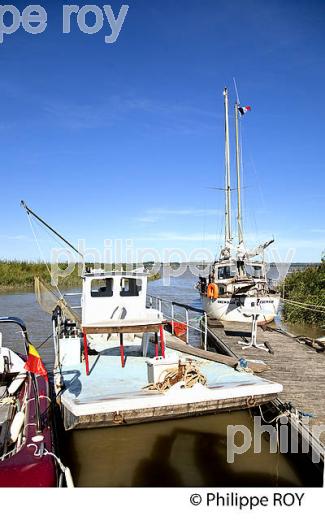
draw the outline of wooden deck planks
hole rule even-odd
[[[261,360],[268,364],[269,370],[263,373],[263,377],[282,384],[284,389],[280,397],[282,401],[291,402],[299,411],[310,413],[314,415],[310,420],[310,425],[325,425],[325,353],[316,351],[307,345],[299,344],[296,340],[270,328],[264,332],[259,326],[257,337],[258,343],[268,342],[274,351],[273,355],[265,351],[254,348],[242,350],[242,346],[237,342],[250,337],[250,325],[224,322],[224,328],[210,326],[211,338],[214,336],[222,342],[214,342],[214,346],[219,352],[223,352],[222,341],[236,357],[244,357],[248,360]],[[320,438],[325,445],[325,432]]]

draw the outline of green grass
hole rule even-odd
[[[34,285],[34,277],[36,276],[49,283],[50,281],[50,276],[46,264],[42,262],[16,261],[15,260],[0,260],[0,290],[1,292],[18,289],[32,289]],[[63,278],[59,277],[59,287],[77,287],[81,285],[81,280],[78,271],[78,266],[76,265],[71,273],[67,277]],[[61,271],[65,270],[67,268],[67,264],[58,264]],[[160,275],[150,275],[149,280],[159,279]],[[93,264],[85,264],[89,267],[93,267]]]

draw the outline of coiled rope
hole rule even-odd
[[[199,383],[206,386],[207,381],[205,376],[201,373],[196,363],[190,360],[185,363],[179,362],[178,368],[167,369],[160,374],[160,377],[164,376],[163,380],[146,386],[145,389],[152,390],[157,390],[163,392],[169,389],[178,382],[182,382],[184,388],[192,388],[195,384]]]

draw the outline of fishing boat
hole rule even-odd
[[[82,287],[79,313],[66,299],[72,294],[63,295],[57,294],[58,288],[51,287],[43,281],[35,279],[36,296],[43,309],[52,315],[55,357],[54,376],[54,386],[66,430],[81,428],[106,427],[189,416],[225,410],[248,408],[273,400],[282,389],[281,385],[257,376],[236,359],[205,352],[186,344],[164,329],[168,322],[161,309],[152,308],[148,303],[147,294],[148,273],[143,267],[127,270],[120,269],[110,270],[93,269],[85,265],[83,255],[79,252],[83,260]],[[76,251],[79,251],[29,208],[24,204],[25,209]]]
[[[10,348],[2,345],[2,335],[0,331],[0,487],[53,487],[58,485],[61,472],[54,450],[54,441],[52,427],[52,410],[48,382],[43,376],[38,376],[26,369],[26,361],[28,357],[30,343],[28,337],[26,327],[21,319],[14,317],[0,317],[0,326],[10,324],[19,327],[23,336],[25,353],[21,354]]]
[[[59,306],[53,314],[53,329],[55,352],[55,388],[60,404],[65,429],[121,425],[214,412],[220,410],[247,407],[272,400],[282,389],[281,385],[267,381],[250,373],[240,372],[224,364],[201,358],[194,348],[191,354],[185,353],[170,341],[170,335],[164,329],[166,321],[161,311],[146,307],[147,274],[139,269],[130,272],[116,271],[106,272],[90,271],[84,273],[82,282],[81,309],[81,320],[70,321]]]
[[[228,89],[224,88],[225,134],[225,242],[218,259],[211,264],[208,277],[200,276],[196,286],[201,296],[203,307],[210,317],[220,321],[243,322],[251,323],[251,314],[246,310],[252,308],[257,316],[257,324],[272,322],[277,314],[280,300],[279,296],[269,285],[267,277],[267,271],[264,253],[267,247],[273,243],[273,239],[266,242],[251,250],[246,247],[243,229],[241,194],[241,154],[239,140],[239,118],[251,107],[241,107],[237,98],[235,105],[236,162],[237,180],[237,213],[238,243],[235,245],[232,230],[231,201],[230,155],[229,134],[229,112]]]

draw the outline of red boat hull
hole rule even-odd
[[[25,435],[25,440],[19,451],[0,462],[0,487],[56,487],[58,482],[58,476],[57,465],[54,457],[49,455],[37,456],[42,445],[42,442],[36,442],[32,439],[37,435],[36,426],[36,412],[34,388],[30,377],[25,382],[26,387],[21,391],[27,391],[29,401],[26,408]],[[40,411],[42,418],[42,427],[43,445],[46,450],[50,452],[54,452],[54,441],[52,433],[52,415],[51,410],[48,384],[41,375],[36,380],[39,395]],[[29,443],[34,445],[28,447]]]

